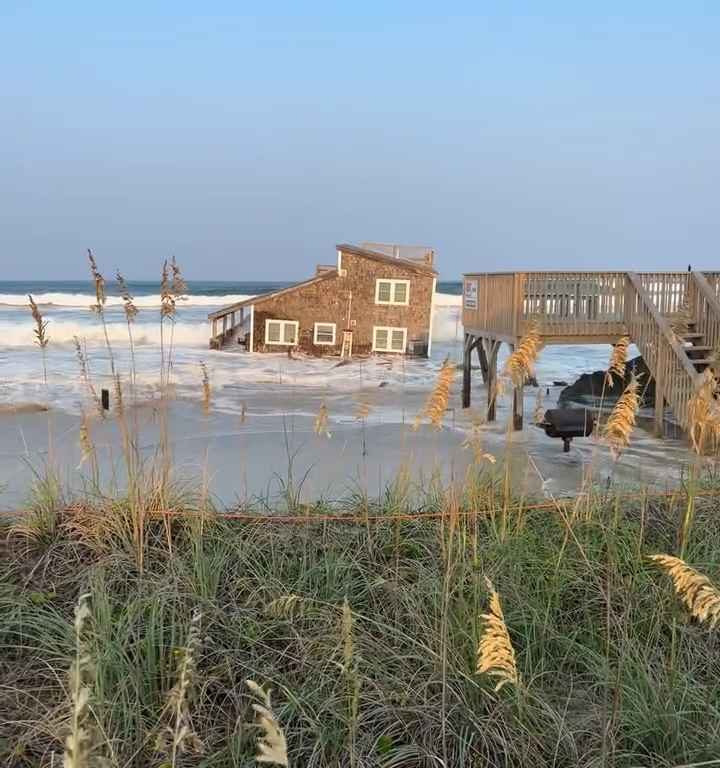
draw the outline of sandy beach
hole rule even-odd
[[[180,388],[167,405],[168,432],[176,479],[205,485],[219,506],[280,497],[290,472],[304,500],[339,499],[357,489],[375,497],[403,471],[420,487],[434,477],[462,479],[473,460],[473,451],[463,446],[487,394],[483,386],[475,385],[473,395],[477,409],[460,410],[458,391],[454,391],[441,431],[424,424],[417,431],[412,427],[434,381],[428,377],[426,386],[401,387],[398,382],[330,392],[326,388],[266,382],[255,388],[244,387],[234,409],[227,391],[221,399],[227,407],[214,407],[206,414],[198,397]],[[676,483],[690,457],[684,440],[657,440],[641,425],[628,449],[616,463],[605,445],[595,437],[574,440],[570,453],[563,454],[561,441],[550,439],[531,422],[537,389],[526,389],[526,425],[521,432],[508,431],[509,403],[506,397],[499,402],[497,422],[481,427],[482,449],[498,459],[494,466],[486,460],[487,471],[495,471],[510,457],[513,487],[531,494],[563,495],[577,491],[590,475],[596,483],[663,487]],[[26,403],[13,412],[0,412],[0,504],[7,509],[23,504],[35,477],[50,460],[70,494],[83,490],[90,475],[90,463],[82,460],[79,435],[80,416],[66,411],[33,412]],[[112,410],[106,418],[92,417],[88,425],[104,487],[122,486],[124,476],[121,433]],[[160,402],[148,399],[127,415],[137,427],[142,456],[149,461],[157,453],[160,437]],[[315,419],[323,401],[327,406],[329,436],[315,434]],[[370,404],[370,412],[364,423],[355,416],[360,399]],[[544,405],[550,408],[562,388],[553,387]]]

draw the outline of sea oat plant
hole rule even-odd
[[[43,366],[43,376],[45,385],[47,385],[47,368],[46,351],[49,341],[47,334],[48,321],[45,320],[32,296],[28,295],[30,309],[35,325],[34,336],[35,334],[35,343],[40,347],[42,356]]]
[[[187,751],[201,752],[202,746],[199,738],[193,729],[191,714],[191,703],[197,676],[197,661],[201,646],[201,625],[202,615],[199,610],[195,610],[191,619],[185,647],[181,649],[177,680],[168,697],[168,706],[171,723],[164,728],[158,741],[158,751],[169,752],[169,763],[172,768],[177,767],[179,755]]]
[[[325,402],[322,402],[314,423],[314,432],[319,436],[331,437],[328,427],[329,421],[329,413]]]
[[[672,579],[675,591],[678,597],[684,604],[691,616],[700,622],[709,624],[710,628],[714,628],[720,621],[720,590],[711,582],[709,578],[688,565],[680,558],[665,554],[649,555],[650,560],[657,565]]]
[[[455,379],[457,368],[456,364],[446,357],[437,376],[435,384],[427,399],[423,408],[417,416],[412,429],[418,430],[424,418],[437,430],[441,429],[444,415],[447,410],[452,386]]]
[[[484,450],[484,439],[483,430],[484,422],[481,416],[477,412],[473,412],[471,419],[471,426],[465,438],[461,444],[461,448],[472,451],[474,464],[479,465],[486,461],[491,464],[495,464],[496,460],[494,456]]]
[[[616,460],[621,454],[630,444],[630,439],[636,420],[637,413],[640,405],[639,378],[633,375],[627,386],[610,413],[604,429],[604,435]]]
[[[532,321],[527,331],[515,349],[508,358],[503,369],[503,376],[510,379],[514,387],[522,387],[529,377],[533,375],[535,364],[542,347],[542,339],[537,321]]]
[[[208,370],[205,362],[201,360],[200,364],[202,380],[202,390],[203,410],[204,416],[209,416],[211,409],[211,399],[212,393]]]
[[[116,280],[123,303],[123,309],[125,316],[127,326],[132,369],[131,380],[134,387],[136,380],[136,370],[134,341],[132,331],[132,326],[139,312],[137,307],[134,302],[134,299],[124,278],[118,269],[116,272]]]
[[[681,304],[677,311],[672,317],[670,321],[670,326],[674,336],[677,341],[682,344],[689,331],[691,325],[693,321],[693,316],[686,294]]]
[[[357,662],[355,654],[353,632],[353,615],[347,597],[345,597],[342,607],[340,627],[341,642],[343,651],[343,663],[342,667],[345,680],[348,722],[348,741],[350,765],[354,767],[357,763],[356,752],[356,744],[359,708],[360,681],[357,669]]]
[[[693,394],[688,403],[689,434],[694,451],[699,454],[704,452],[710,439],[714,439],[716,445],[720,435],[720,403],[716,398],[718,387],[718,381],[711,369],[707,367],[700,377]]]
[[[517,670],[515,652],[508,631],[498,594],[489,579],[485,579],[490,593],[489,612],[481,615],[484,623],[477,651],[476,673],[480,675],[486,674],[497,679],[497,684],[493,690],[498,691],[507,684],[517,685],[519,681],[519,675]]]
[[[86,641],[87,625],[91,617],[90,594],[84,594],[79,597],[74,614],[75,657],[70,669],[69,680],[69,693],[72,710],[70,724],[70,731],[65,741],[63,768],[99,768],[108,764],[100,753],[96,727],[90,705],[93,684],[95,677],[95,666]]]
[[[265,689],[252,680],[246,680],[246,684],[253,696],[262,703],[253,703],[252,707],[256,716],[256,722],[262,733],[258,738],[256,760],[259,763],[283,766],[289,766],[286,740],[283,730],[272,709],[271,702],[271,691]]]
[[[617,376],[621,380],[625,379],[626,365],[630,340],[629,336],[626,335],[619,338],[612,348],[607,370],[605,374],[605,383],[611,388],[614,384],[613,376]]]

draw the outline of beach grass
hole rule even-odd
[[[627,498],[591,494],[583,503],[529,506],[509,499],[501,537],[495,523],[496,479],[485,469],[462,487],[422,493],[411,485],[374,500],[369,518],[354,498],[306,511],[302,524],[233,517],[206,511],[197,495],[178,496],[168,526],[148,514],[140,569],[130,524],[121,522],[130,502],[118,498],[99,515],[105,525],[87,526],[88,508],[64,508],[40,539],[6,528],[0,570],[0,764],[14,767],[60,765],[76,707],[66,680],[77,656],[74,611],[81,595],[90,612],[84,617],[83,646],[93,671],[82,678],[89,691],[85,727],[93,734],[92,755],[112,766],[252,766],[264,731],[258,727],[258,694],[245,685],[248,679],[272,694],[272,716],[284,739],[290,766],[674,766],[714,760],[720,752],[720,657],[716,632],[688,609],[687,597],[649,556],[676,552],[688,500],[682,491],[658,498],[639,493]],[[720,584],[720,530],[717,498],[698,480],[692,528],[684,533],[684,565],[700,574],[706,595]],[[501,640],[501,675],[487,643],[489,618]],[[38,498],[38,507],[47,519],[49,501]]]

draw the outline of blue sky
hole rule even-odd
[[[163,258],[174,253],[192,279],[295,279],[334,257],[335,242],[371,240],[428,244],[436,248],[442,277],[455,278],[464,270],[595,268],[682,269],[689,264],[720,269],[720,4],[713,2],[373,3],[126,2],[119,4],[1,0],[0,7],[0,80],[4,105],[0,129],[0,279],[84,277],[84,248],[92,247],[107,272],[119,265],[130,278],[153,279]]]

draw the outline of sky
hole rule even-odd
[[[113,3],[0,0],[0,279],[71,279],[85,276],[84,249],[91,247],[107,274],[119,266],[130,279],[155,279],[163,259],[174,254],[190,279],[298,280],[335,257],[335,243],[369,240],[433,246],[442,279],[456,279],[464,271],[546,269],[720,269],[720,2],[649,2],[410,2],[134,2]]]

